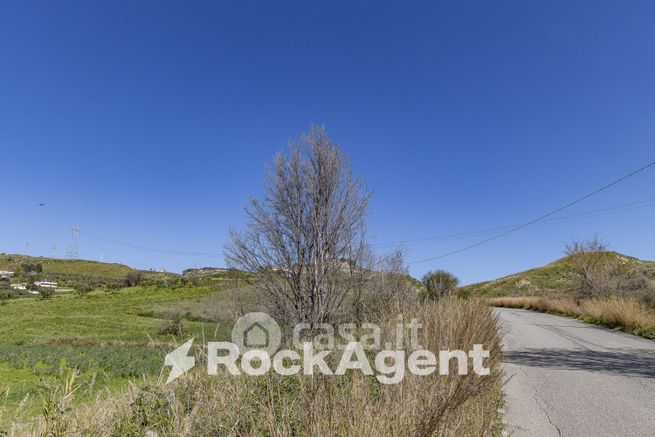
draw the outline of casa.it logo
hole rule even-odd
[[[436,372],[443,376],[449,375],[452,367],[457,367],[457,375],[467,375],[469,371],[469,358],[476,374],[481,376],[490,375],[490,369],[484,366],[484,360],[490,356],[481,344],[474,344],[470,351],[444,349],[435,353],[419,345],[419,332],[422,326],[416,318],[406,324],[400,315],[394,331],[395,341],[385,342],[382,350],[382,334],[379,326],[369,323],[358,326],[350,322],[336,326],[329,324],[310,325],[303,322],[293,328],[293,349],[279,349],[282,341],[282,332],[274,319],[265,313],[258,312],[246,314],[237,321],[232,330],[232,342],[208,342],[207,347],[207,371],[209,375],[218,375],[219,368],[223,368],[232,375],[242,375],[257,376],[265,374],[272,370],[281,375],[288,376],[299,374],[312,375],[316,372],[325,375],[344,376],[348,370],[359,371],[366,375],[374,375],[381,384],[396,384],[403,380],[407,369],[416,376],[427,376]],[[189,355],[193,343],[191,339],[165,357],[165,364],[172,367],[166,383],[170,383],[193,368],[195,364],[195,358]],[[342,355],[330,361],[329,356],[334,351],[340,351]],[[457,366],[450,366],[454,358]],[[369,359],[375,354],[373,362]]]
[[[278,324],[272,317],[265,313],[259,312],[246,314],[237,321],[232,330],[232,343],[237,346],[241,356],[252,350],[265,351],[272,357],[277,351],[281,343],[282,335]]]

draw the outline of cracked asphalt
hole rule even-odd
[[[494,312],[500,321],[504,335],[503,345],[505,353],[503,365],[507,382],[504,387],[506,406],[505,416],[506,434],[512,436],[613,436],[655,436],[655,342],[571,319],[518,309],[496,308]]]

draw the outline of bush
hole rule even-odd
[[[639,295],[639,300],[648,308],[655,311],[655,288],[649,287],[642,290],[642,291]]]
[[[0,278],[0,290],[9,289],[11,288],[10,281],[10,279],[8,278]]]
[[[575,284],[575,291],[578,298],[606,297],[625,289],[627,284],[626,270],[621,263],[617,262],[616,255],[609,251],[609,246],[600,240],[597,235],[586,241],[574,241],[566,245],[565,253],[568,257],[568,264],[572,278]]]
[[[165,320],[164,324],[158,333],[159,335],[163,335],[182,336],[185,332],[184,327],[182,321],[182,317],[179,313],[175,313],[170,316]]]
[[[36,274],[41,273],[43,272],[43,268],[42,264],[38,263],[33,264],[27,263],[23,263],[20,267],[20,271],[25,274]]]
[[[429,272],[424,275],[422,281],[425,288],[422,294],[423,299],[438,300],[445,297],[455,296],[459,282],[458,278],[451,273],[444,270],[438,270],[434,272]]]
[[[38,291],[41,298],[42,299],[50,299],[54,294],[54,289],[46,287],[38,287]]]
[[[87,282],[79,281],[81,282],[76,283],[73,288],[77,293],[81,295],[86,294],[94,290],[95,288],[94,286]]]
[[[126,285],[129,287],[137,286],[142,282],[143,278],[143,273],[139,271],[135,270],[133,270],[128,273],[126,277]]]
[[[352,292],[347,304],[343,305],[339,314],[341,320],[370,321],[376,322],[388,318],[390,313],[404,314],[416,311],[420,304],[417,294],[420,283],[409,276],[404,258],[404,254],[400,251],[396,251],[386,256],[376,257],[368,261],[368,266],[363,270],[374,271],[375,273],[362,278]]]
[[[119,290],[121,289],[123,284],[119,283],[115,281],[114,281],[107,283],[105,286],[107,291],[114,291]]]

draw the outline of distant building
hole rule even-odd
[[[13,276],[14,274],[14,272],[12,271],[8,271],[0,270],[0,278],[9,278]]]
[[[291,276],[292,272],[291,270],[285,267],[281,266],[270,266],[270,268],[273,272],[280,273],[288,277]]]
[[[27,287],[26,284],[10,284],[11,288],[15,290],[26,290]]]
[[[47,281],[36,281],[35,284],[36,286],[44,288],[56,288],[58,287],[58,283],[57,282]]]

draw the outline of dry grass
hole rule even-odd
[[[613,328],[618,328],[630,333],[648,338],[655,339],[655,312],[636,299],[632,298],[611,297],[602,299],[592,299],[576,301],[566,297],[544,297],[527,296],[523,297],[503,297],[486,299],[486,302],[492,306],[502,307],[519,308],[544,312],[550,312],[578,318],[590,323],[594,323]]]
[[[45,435],[54,430],[65,435],[211,436],[308,435],[396,436],[400,435],[423,436],[491,435],[498,430],[498,409],[500,401],[500,339],[496,320],[487,305],[478,301],[447,300],[422,307],[415,316],[423,323],[421,343],[424,348],[436,351],[442,349],[471,349],[473,344],[480,343],[492,353],[485,364],[493,368],[490,376],[478,376],[471,370],[467,376],[415,376],[407,372],[404,380],[396,385],[381,385],[372,377],[354,371],[342,377],[328,376],[299,376],[283,377],[272,373],[259,377],[236,377],[225,374],[212,377],[198,371],[179,379],[171,385],[133,386],[120,396],[105,396],[93,405],[68,411],[65,405],[56,404],[48,422],[42,420],[30,425],[14,425],[8,435]],[[71,401],[73,387],[60,393],[63,404]]]

